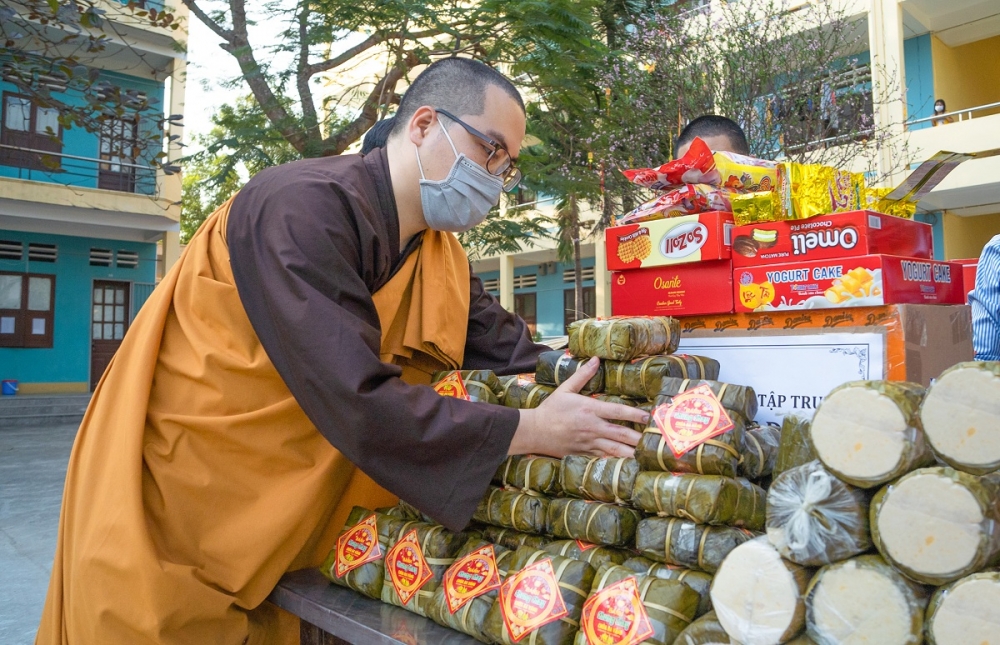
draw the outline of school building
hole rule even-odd
[[[116,21],[105,50],[85,63],[96,71],[98,92],[120,92],[129,97],[125,113],[103,123],[99,132],[60,127],[57,110],[31,99],[7,58],[0,56],[0,379],[19,381],[19,393],[91,392],[155,283],[179,256],[180,176],[151,165],[159,149],[138,153],[131,144],[155,131],[160,120],[183,112],[186,28],[175,30],[149,26],[148,21],[119,10],[108,10],[107,19]],[[56,96],[69,102],[77,101],[65,75],[50,71],[41,79]],[[153,103],[155,109],[137,114],[128,113],[131,104]],[[187,25],[187,10],[180,4],[172,10],[180,24]],[[173,119],[163,137],[181,135],[180,121]],[[177,145],[165,146],[167,163],[180,156]],[[144,8],[163,10],[163,0],[146,0]],[[54,41],[62,36],[52,27]]]

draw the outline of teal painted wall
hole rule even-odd
[[[62,171],[44,171],[0,165],[0,177],[9,177],[91,188],[97,188],[98,166],[96,162],[70,159],[62,159]],[[150,119],[162,114],[164,88],[163,83],[103,70],[99,80],[107,81],[122,88],[146,92],[152,107],[140,124],[140,138],[148,137],[157,127]],[[95,159],[99,158],[99,135],[77,127],[63,130],[63,154]],[[152,195],[155,189],[155,171],[138,170],[136,180],[136,193]],[[71,92],[55,94],[72,106],[84,105],[80,97]],[[7,92],[17,93],[17,87],[10,83],[0,80],[0,93]],[[144,165],[149,163],[158,150],[150,150],[136,164]],[[0,102],[0,113],[5,106]]]
[[[536,293],[537,319],[537,331],[546,337],[564,335],[564,292],[573,288],[573,284],[563,281],[563,272],[574,268],[572,263],[557,263],[555,272],[544,275],[539,275],[537,265],[515,268],[515,275],[537,274],[536,288],[515,289],[515,294],[528,293]],[[499,279],[499,271],[477,274],[484,280]],[[594,267],[594,257],[582,259],[582,267]],[[593,280],[583,280],[583,287],[596,286]],[[492,291],[493,295],[499,297],[499,291]]]
[[[933,67],[930,34],[909,39],[904,41],[904,50],[907,105],[907,120],[929,117],[933,115],[933,106],[935,101]],[[914,125],[911,129],[919,129],[933,125],[929,122]]]
[[[0,230],[0,239],[23,242],[25,259],[18,261],[0,259],[0,271],[56,275],[52,348],[0,348],[0,379],[15,379],[23,383],[83,382],[89,380],[91,287],[94,279],[105,279],[149,283],[155,282],[156,264],[156,244],[16,232]],[[89,256],[91,247],[131,251],[139,253],[139,265],[135,268],[89,266]],[[28,243],[57,244],[58,257],[55,263],[26,260]]]

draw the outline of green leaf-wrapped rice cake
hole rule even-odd
[[[540,549],[553,541],[552,538],[542,535],[522,532],[511,529],[494,526],[483,526],[482,531],[483,539],[511,550],[515,550],[523,546],[529,546],[536,549]]]
[[[557,350],[542,353],[539,355],[536,368],[535,379],[537,383],[554,387],[558,387],[577,371],[579,367],[589,361],[589,358],[576,358],[568,351]],[[604,392],[604,366],[602,362],[595,375],[582,388],[579,393],[585,395]]]
[[[767,496],[767,536],[783,557],[803,566],[820,566],[843,560],[862,553],[871,547],[869,532],[869,494],[838,479],[824,469],[819,461],[815,460],[786,471],[773,480]]]
[[[653,631],[652,635],[642,642],[651,645],[670,645],[685,628],[694,620],[699,600],[696,592],[681,582],[640,575],[621,566],[605,565],[596,574],[591,591],[591,599],[599,596],[603,590],[608,589],[625,580],[631,578]],[[606,614],[601,616],[602,606],[612,608],[620,602],[615,600],[623,590],[618,586],[619,592],[614,595],[605,594],[604,602],[583,615],[580,632],[576,636],[575,645],[589,645],[602,642],[601,637],[608,634],[598,630],[609,622]],[[625,602],[630,602],[630,598],[621,598]]]
[[[742,544],[734,549],[721,565],[714,578],[711,592],[713,607],[720,622],[733,641],[746,645],[774,645],[788,641],[803,630],[806,614],[805,593],[813,571],[783,559],[766,538],[761,537]]]
[[[585,358],[596,356],[608,360],[627,361],[643,355],[671,354],[675,352],[680,338],[680,327],[677,319],[665,317],[621,317],[601,320],[591,319],[575,321],[568,328],[570,353],[576,357]]]
[[[609,394],[651,400],[659,395],[664,378],[699,379],[717,380],[719,374],[720,364],[711,358],[679,354],[641,357],[628,361],[610,361],[604,364],[604,391]]]
[[[631,508],[605,503],[576,499],[561,498],[551,500],[548,506],[548,532],[557,537],[573,539],[600,545],[619,546],[631,543],[635,536],[636,528],[641,518],[640,513]]]
[[[508,566],[508,576],[497,600],[490,609],[486,618],[484,633],[491,642],[506,645],[514,645],[515,641],[537,645],[571,645],[578,629],[582,609],[594,580],[595,570],[591,565],[575,559],[556,556],[528,547],[518,549]],[[523,616],[516,627],[526,630],[518,636],[513,636],[504,619],[505,612],[509,617],[514,613],[515,600],[525,601],[535,607],[535,599],[543,604],[556,593],[567,611],[564,616],[536,627],[532,625],[530,618],[542,620],[541,616]],[[557,586],[553,589],[538,577],[550,567]]]
[[[486,495],[480,503],[474,514],[473,519],[478,522],[530,533],[542,534],[546,532],[547,511],[550,501],[546,498],[494,487],[490,487]]]
[[[925,388],[913,383],[881,381],[854,381],[835,388],[818,407],[811,424],[810,437],[817,456],[826,468],[843,481],[862,488],[871,488],[889,482],[915,469],[934,463],[934,456],[924,436],[918,412]]]
[[[511,456],[506,459],[498,469],[495,479],[499,476],[500,484],[515,488],[524,492],[534,492],[546,495],[551,495],[560,492],[561,460],[556,458],[528,456]]]
[[[639,463],[633,458],[603,458],[572,455],[563,458],[561,472],[561,487],[565,494],[590,500],[620,504],[627,504],[631,498],[636,476],[639,472]]]
[[[775,477],[788,470],[817,459],[809,436],[810,428],[810,421],[806,419],[793,414],[789,414],[784,417],[781,428],[778,452],[772,476]]]
[[[1000,361],[976,361],[960,363],[942,373],[928,390],[920,411],[922,426],[932,449],[941,460],[959,470],[978,475],[1000,470]]]
[[[458,370],[456,371],[444,371],[436,372],[432,377],[432,385],[437,383],[457,372],[460,376],[472,400],[496,404],[498,395],[503,390],[500,381],[495,372],[488,370]],[[483,386],[493,395],[491,397],[483,391]]]
[[[710,587],[713,579],[711,574],[684,567],[655,562],[644,557],[638,556],[625,561],[622,566],[641,574],[667,580],[676,580],[685,584],[692,588],[700,597],[698,608],[696,615],[700,616],[711,610]]]
[[[531,409],[536,408],[556,390],[552,387],[539,384],[522,376],[505,378],[502,387],[500,401],[504,406],[519,409]]]
[[[913,580],[932,585],[943,585],[1000,562],[1000,476],[1000,472],[979,477],[944,467],[932,467],[914,471],[881,489],[872,500],[870,514],[872,538],[879,553],[897,569]]]
[[[741,451],[742,460],[739,466],[739,471],[742,476],[752,480],[759,480],[772,474],[777,460],[782,428],[768,424],[760,425],[753,423],[748,425],[744,434],[744,444]]]
[[[717,397],[724,408],[739,413],[744,419],[751,420],[755,418],[758,408],[758,402],[756,392],[751,387],[709,380],[670,378],[663,378],[658,397],[673,397],[683,392],[706,384]],[[662,402],[658,399],[657,406]]]
[[[739,414],[729,413],[735,426],[731,430],[707,440],[679,456],[674,455],[660,429],[653,420],[644,430],[635,451],[635,457],[643,470],[701,474],[736,477],[740,462],[743,458],[741,451],[745,445],[743,437],[745,430],[745,421]],[[658,397],[657,404],[662,404],[664,397]]]
[[[627,549],[596,545],[576,540],[556,540],[540,548],[550,554],[578,559],[592,565],[596,570],[605,564],[621,564],[633,555]]]
[[[714,573],[728,554],[739,545],[754,538],[758,535],[747,530],[733,527],[701,525],[679,518],[656,518],[643,519],[639,524],[636,534],[636,547],[643,556],[658,562]]]
[[[924,615],[928,600],[927,589],[909,580],[896,571],[879,556],[871,554],[825,566],[818,571],[810,583],[807,592],[807,631],[812,640],[821,645],[835,645],[846,642],[869,643],[890,643],[902,645],[920,645],[923,641]]]
[[[728,525],[760,531],[765,527],[765,491],[743,478],[735,478],[712,475],[680,474],[660,472],[642,472],[637,477],[632,499],[633,505],[647,513],[684,518],[699,524]]]
[[[935,645],[995,644],[1000,633],[1000,571],[989,571],[970,575],[937,590],[932,597],[926,616],[926,633],[928,644]]]
[[[381,597],[383,603],[401,607],[427,618],[434,594],[439,587],[444,574],[454,561],[455,555],[470,537],[467,533],[455,533],[438,524],[408,523],[401,527],[384,558],[385,574]]]
[[[719,621],[715,611],[710,611],[696,620],[678,635],[677,639],[674,641],[675,645],[730,645],[731,640]]]
[[[428,610],[428,617],[442,625],[467,634],[482,642],[490,642],[483,632],[486,616],[498,595],[498,587],[488,590],[493,564],[499,581],[506,577],[508,563],[512,561],[515,552],[479,539],[470,539],[455,556],[455,562],[445,575],[443,582],[435,592]],[[457,607],[453,609],[448,598],[456,602]],[[489,561],[490,552],[487,547],[492,547],[492,562]],[[450,584],[451,592],[445,594]],[[464,593],[456,593],[460,588]]]
[[[406,521],[375,513],[356,505],[351,512],[336,544],[321,566],[319,571],[335,584],[352,589],[364,595],[377,600],[381,598],[384,576],[383,559],[399,529],[406,524]],[[338,550],[342,553],[338,567]]]

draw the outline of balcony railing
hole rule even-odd
[[[152,196],[157,193],[156,177],[157,169],[151,166],[121,161],[100,159],[4,144],[0,144],[0,178],[5,177],[52,183],[68,186],[108,190]]]
[[[911,120],[906,122],[905,126],[909,129],[916,125],[920,125],[937,121],[940,122],[950,118],[952,122],[956,121],[970,120],[975,118],[972,114],[989,110],[1000,110],[1000,102],[996,102],[988,104],[941,114]]]

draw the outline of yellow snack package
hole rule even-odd
[[[853,173],[822,165],[781,162],[778,166],[776,215],[778,220],[803,219],[815,216],[861,209],[864,205],[863,195],[865,187],[864,176],[859,173]]]

